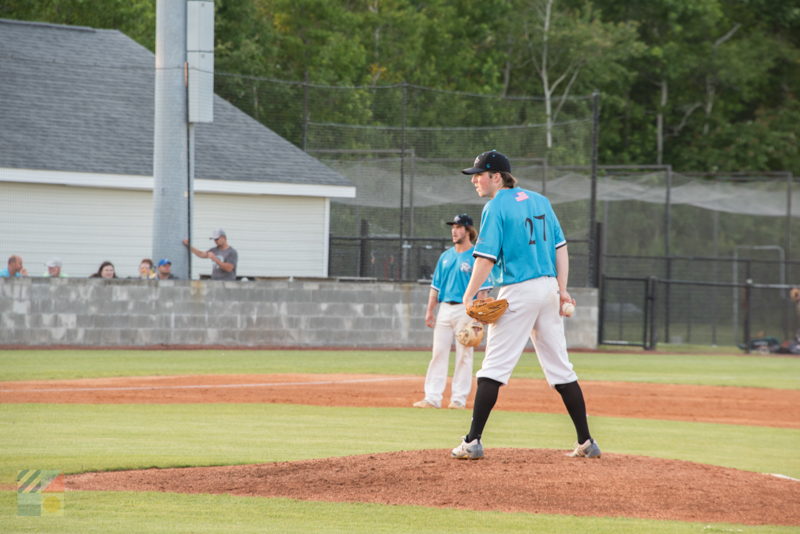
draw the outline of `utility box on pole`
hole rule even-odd
[[[187,46],[189,105],[189,123],[206,123],[213,122],[214,70],[214,2],[205,0],[188,0],[187,5]]]

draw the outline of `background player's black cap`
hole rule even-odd
[[[504,154],[500,153],[495,150],[484,152],[477,156],[472,167],[467,169],[463,169],[461,173],[470,175],[486,171],[501,172],[510,172],[511,168],[509,160]]]
[[[450,225],[474,226],[473,220],[469,215],[465,214],[459,214],[454,217],[453,221],[448,222],[445,224]]]

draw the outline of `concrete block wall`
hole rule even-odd
[[[203,346],[290,347],[429,348],[433,332],[423,324],[429,288],[428,284],[324,279],[283,279],[230,282],[204,280],[176,281],[23,278],[0,280],[0,346]],[[595,348],[597,344],[597,293],[595,289],[576,288],[569,290],[579,303],[574,316],[566,321],[568,347],[573,348]]]

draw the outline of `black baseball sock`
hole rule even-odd
[[[559,384],[555,385],[555,389],[559,392],[576,429],[578,443],[582,444],[591,437],[588,426],[585,403],[582,391],[577,381],[565,384]]]
[[[477,388],[474,403],[472,420],[470,431],[464,440],[468,443],[475,439],[480,439],[489,416],[497,400],[499,388],[503,383],[484,377],[480,377],[477,381]]]

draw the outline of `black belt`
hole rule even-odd
[[[447,301],[444,303],[452,305],[462,304],[462,302],[458,301]]]

